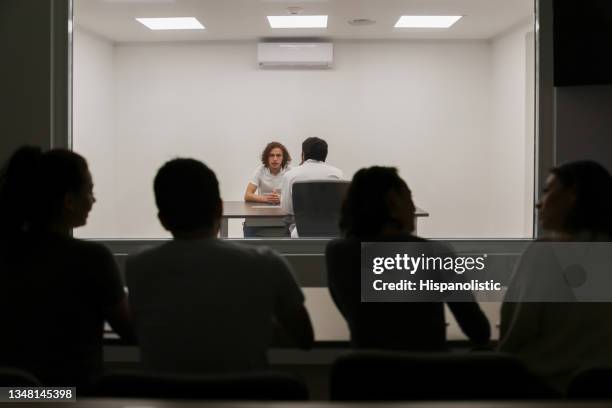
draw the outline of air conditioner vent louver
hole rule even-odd
[[[333,43],[280,43],[258,43],[258,62],[260,67],[281,67],[285,66],[296,67],[331,67],[333,60]]]

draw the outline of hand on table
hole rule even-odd
[[[265,195],[268,204],[280,204],[280,196],[278,193],[275,192]]]

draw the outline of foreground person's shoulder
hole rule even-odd
[[[112,253],[110,249],[104,245],[97,242],[73,238],[69,238],[68,245],[79,251],[92,257],[112,257]]]

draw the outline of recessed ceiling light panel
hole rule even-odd
[[[287,16],[267,16],[267,18],[271,28],[327,28],[328,15],[289,15]]]
[[[169,18],[136,18],[136,20],[152,30],[200,30],[206,28],[194,17],[171,17]]]
[[[449,28],[459,20],[463,16],[425,16],[401,16],[397,22],[394,27],[397,28]]]

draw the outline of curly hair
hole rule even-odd
[[[281,165],[282,168],[285,168],[291,161],[291,157],[286,147],[282,144],[274,141],[267,144],[263,151],[261,155],[261,161],[264,166],[268,168],[268,158],[271,151],[275,148],[280,148],[283,154],[283,159]]]
[[[393,217],[386,198],[388,193],[392,191],[400,193],[406,189],[410,192],[408,186],[399,176],[396,168],[375,166],[361,169],[354,175],[342,206],[340,218],[340,229],[346,237],[369,237],[376,236],[387,224],[397,222]]]

